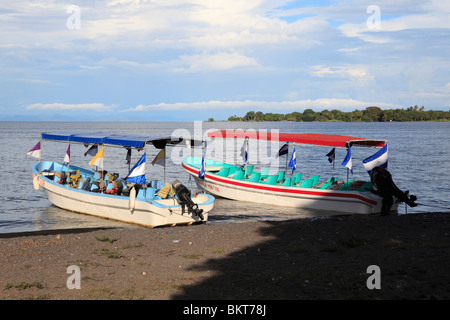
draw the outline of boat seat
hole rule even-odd
[[[292,184],[293,178],[291,177],[288,178],[280,185],[285,186],[292,186]]]
[[[270,185],[274,185],[276,184],[278,179],[278,175],[270,175],[266,181],[262,181],[261,183],[270,184]]]
[[[270,168],[262,168],[260,172],[261,178],[267,177],[269,176],[269,172]]]
[[[259,182],[261,174],[257,172],[253,172],[250,177],[248,181],[251,182]]]
[[[220,176],[226,177],[228,176],[230,171],[230,167],[222,167],[218,173],[216,174]]]
[[[337,178],[335,177],[331,177],[333,178],[330,178],[326,181],[329,182],[332,184],[337,182]]]
[[[246,178],[252,174],[253,172],[253,170],[254,166],[252,165],[246,165],[245,168],[245,176]]]
[[[240,169],[241,170],[236,171],[232,178],[238,180],[242,180],[244,178],[245,172],[244,170]]]
[[[285,175],[286,171],[279,171],[277,174],[278,178],[277,181],[279,182],[285,179]]]
[[[308,179],[312,181],[312,185],[316,185],[318,183],[320,176],[321,175],[313,175]]]
[[[293,185],[296,185],[300,183],[302,175],[302,173],[294,173],[293,178]]]
[[[332,182],[325,182],[325,184],[324,182],[320,188],[321,189],[325,189],[331,186],[332,184]]]
[[[299,187],[306,188],[311,188],[312,184],[313,181],[309,179],[302,181],[299,186]]]
[[[349,181],[342,184],[339,188],[339,190],[347,190],[351,189],[351,183],[355,181],[353,180],[349,180]]]

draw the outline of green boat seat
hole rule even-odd
[[[267,168],[263,168],[262,170],[261,168],[260,175],[261,173],[261,178],[268,177],[269,175],[269,170],[271,169]]]
[[[282,184],[282,186],[292,186],[292,184],[293,178],[291,177],[287,178]]]
[[[293,178],[293,185],[296,185],[300,183],[302,175],[302,173],[294,173]]]
[[[267,180],[262,182],[263,183],[267,184],[274,185],[276,184],[278,179],[278,175],[270,175]]]
[[[309,179],[302,181],[299,186],[299,187],[306,188],[311,188],[312,184],[313,181]]]
[[[246,165],[245,168],[245,176],[246,178],[252,174],[253,172],[253,170],[254,166],[252,165]]]
[[[245,171],[241,169],[239,170],[237,170],[233,176],[232,178],[237,180],[241,180],[243,179],[245,175]]]
[[[312,181],[312,185],[316,185],[318,183],[320,176],[321,175],[313,175],[308,179]]]
[[[279,182],[285,179],[285,175],[286,171],[279,171],[277,174],[278,178],[277,181]]]
[[[216,173],[220,176],[221,176],[225,177],[228,176],[230,171],[230,167],[222,167],[218,173]]]
[[[319,188],[321,189],[325,189],[331,186],[332,184],[332,182],[326,182]]]
[[[329,182],[332,184],[337,182],[337,177],[334,177],[330,178],[326,181]]]
[[[355,181],[353,180],[349,180],[349,181],[342,184],[339,188],[339,190],[350,190],[351,188],[351,183]]]
[[[257,172],[253,172],[250,177],[248,181],[251,182],[259,182],[261,174]]]

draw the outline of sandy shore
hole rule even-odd
[[[305,219],[281,222],[261,222],[225,223],[149,229],[139,227],[49,232],[45,234],[35,234],[0,236],[0,299],[157,299],[161,300],[180,299],[343,299],[450,299],[450,212],[397,216],[340,216],[324,219]],[[368,289],[367,280],[373,275],[366,270],[371,265],[379,266],[381,289]],[[79,267],[80,282],[76,282],[76,273],[67,273],[69,265]],[[68,277],[75,279],[71,284],[80,284],[80,289],[67,289]]]

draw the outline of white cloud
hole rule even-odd
[[[184,55],[180,57],[179,61],[175,62],[175,64],[179,64],[182,66],[173,70],[176,71],[189,71],[194,72],[201,71],[222,70],[226,70],[236,68],[257,67],[258,65],[257,61],[253,57],[248,57],[239,53],[235,52],[227,53],[229,52],[219,52],[221,53],[213,54],[205,53],[196,55],[186,56]]]
[[[126,112],[137,112],[163,110],[196,110],[219,109],[241,109],[259,111],[257,110],[274,112],[289,111],[298,111],[310,108],[317,110],[332,109],[346,110],[363,109],[369,106],[377,106],[381,108],[399,107],[389,103],[362,101],[351,99],[324,98],[313,100],[309,99],[290,101],[265,101],[243,100],[222,101],[217,100],[193,102],[164,103],[145,105],[139,105],[132,109],[123,110]]]
[[[68,110],[89,111],[87,110],[96,111],[109,111],[113,109],[113,106],[107,106],[101,103],[74,104],[54,103],[45,104],[39,103],[35,103],[37,104],[32,104],[26,107],[27,110]]]
[[[358,78],[364,78],[369,76],[368,72],[364,67],[358,66],[335,67],[328,67],[321,65],[317,66],[311,66],[312,71],[311,73],[316,76],[320,77],[333,76],[345,77]]]

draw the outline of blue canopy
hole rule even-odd
[[[183,140],[182,137],[173,139],[170,137],[138,136],[132,135],[116,134],[101,132],[65,132],[56,132],[42,133],[42,140],[60,141],[69,142],[74,142],[90,144],[101,144],[112,145],[136,148],[143,148],[146,143],[152,143],[156,148],[160,149],[164,148],[166,144],[178,144]]]

